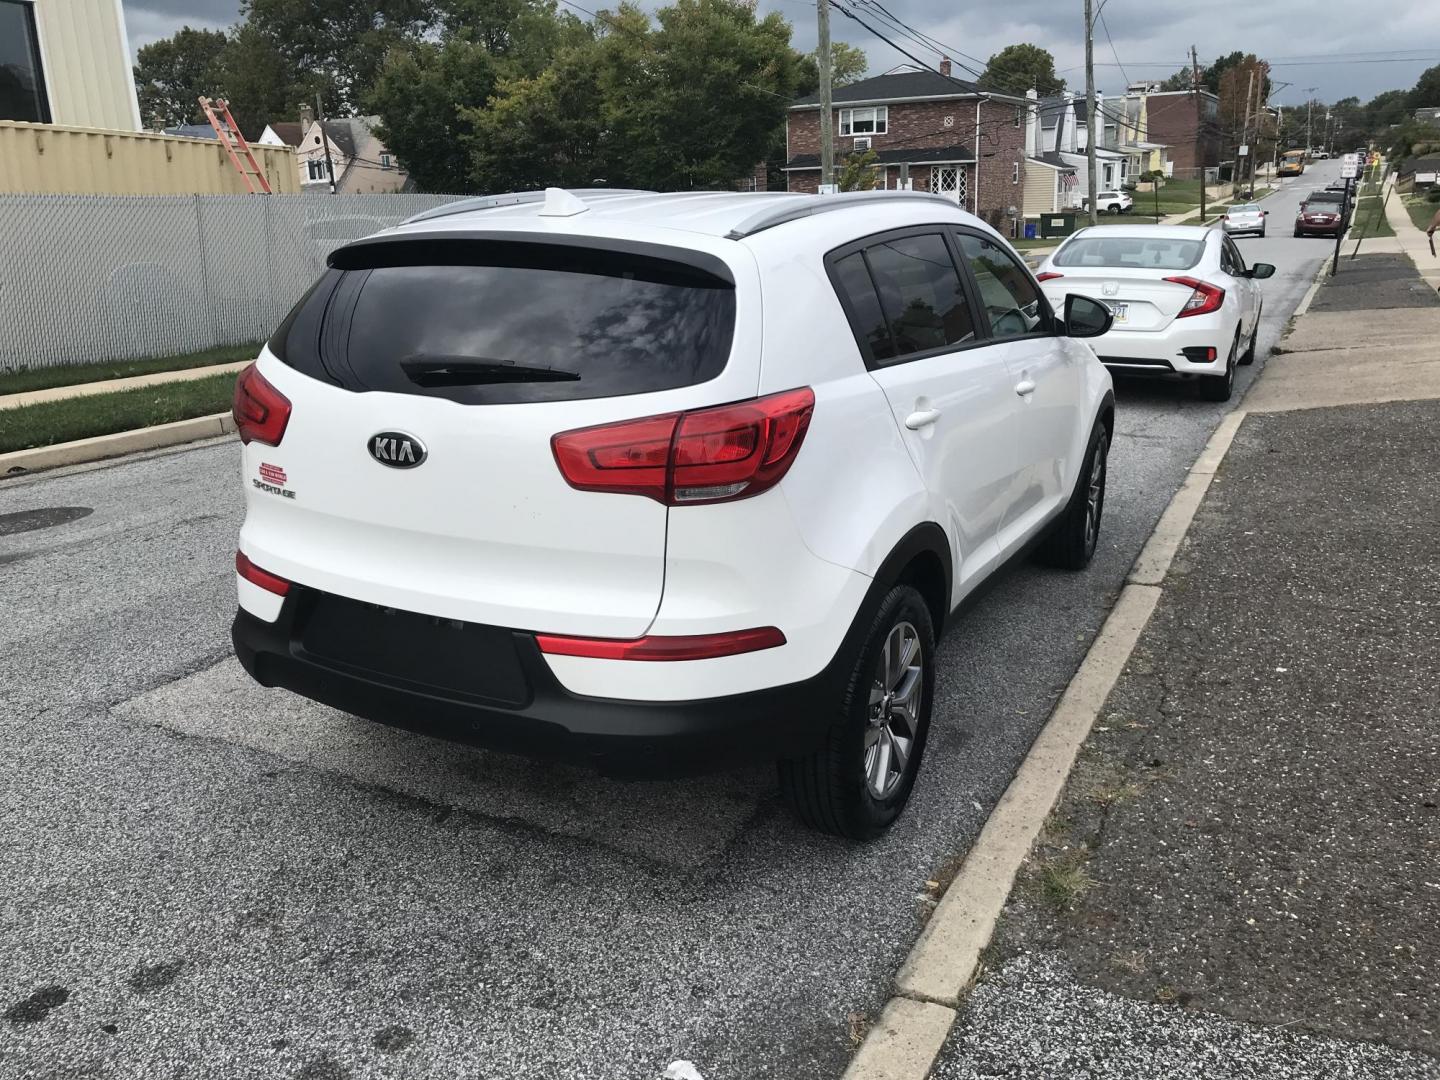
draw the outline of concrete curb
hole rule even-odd
[[[129,431],[48,446],[0,454],[0,481],[8,477],[27,475],[33,471],[96,461],[140,451],[172,446],[233,433],[236,427],[231,413],[222,413]]]
[[[1011,781],[896,977],[895,992],[847,1068],[843,1080],[924,1080],[938,1057],[1019,872],[1067,780],[1076,757],[1162,595],[1165,576],[1205,494],[1247,413],[1237,410],[1227,415],[1214,431],[1141,552],[1118,599],[1065,692]]]
[[[200,379],[214,375],[236,373],[248,366],[252,361],[246,360],[223,364],[161,372],[86,383],[80,383],[0,396],[0,411],[55,401]]]

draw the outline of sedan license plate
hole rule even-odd
[[[1110,306],[1116,323],[1125,323],[1128,318],[1128,303],[1112,303]]]

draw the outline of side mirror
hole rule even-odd
[[[1256,279],[1263,279],[1270,278],[1275,272],[1275,266],[1267,263],[1255,263],[1248,269],[1247,276]]]
[[[1269,212],[1268,210],[1262,210],[1262,216],[1268,216]]]
[[[1088,297],[1076,294],[1068,294],[1065,299],[1064,316],[1065,335],[1074,338],[1092,338],[1102,336],[1110,330],[1114,321],[1114,315],[1110,308],[1098,301]]]

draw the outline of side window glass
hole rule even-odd
[[[866,249],[865,255],[879,296],[881,311],[894,339],[894,358],[975,341],[976,331],[960,278],[944,238],[938,233],[902,237],[878,243]]]
[[[888,326],[881,311],[880,304],[862,252],[857,251],[836,261],[833,268],[838,291],[847,303],[853,331],[863,350],[868,349],[871,357],[878,361],[894,358],[895,350]]]
[[[982,305],[989,320],[991,335],[997,339],[1013,338],[1035,333],[1048,332],[1047,311],[1040,291],[1026,272],[1011,256],[992,240],[970,234],[960,234],[958,238],[965,258],[968,262],[977,284]]]
[[[1243,275],[1245,268],[1245,263],[1238,249],[1230,238],[1226,236],[1225,241],[1225,247],[1230,257],[1230,261],[1231,265],[1229,269],[1231,273],[1237,276]]]

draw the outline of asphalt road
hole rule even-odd
[[[924,885],[965,852],[1087,648],[1152,526],[1226,407],[1202,402],[1188,386],[1122,384],[1101,548],[1091,570],[1075,576],[1025,566],[1008,575],[954,626],[942,647],[933,739],[911,809],[887,838],[862,847],[806,833],[779,804],[768,768],[683,783],[626,784],[399,734],[245,682],[229,653],[228,624],[234,608],[231,559],[241,514],[235,446],[228,442],[0,483],[0,1005],[0,1072],[7,1076],[212,1077],[656,1078],[673,1058],[693,1059],[708,1080],[838,1076],[867,1017],[876,1014],[928,908]],[[1293,240],[1286,229],[1241,247],[1280,268],[1265,285],[1264,356],[1312,279],[1325,243]],[[1299,193],[1279,192],[1269,204],[1285,222]],[[8,514],[78,507],[37,521]],[[1241,369],[1242,391],[1260,367]]]

